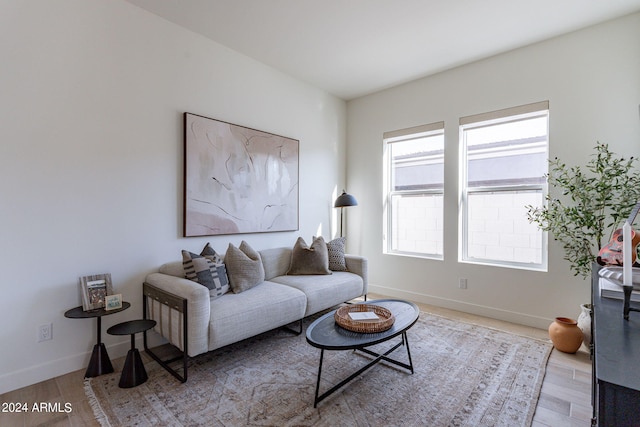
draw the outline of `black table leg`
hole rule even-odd
[[[402,333],[401,341],[395,345],[383,354],[376,353],[366,348],[362,348],[356,349],[375,357],[375,358],[366,365],[318,397],[319,391],[321,374],[323,361],[324,349],[321,349],[321,353],[318,374],[314,403],[314,409],[318,403],[361,374],[368,369],[382,360],[404,368],[408,370],[413,374],[414,372],[406,332]],[[409,364],[404,363],[388,357],[388,355],[395,351],[398,347],[405,345],[407,350],[407,354],[409,359]]]
[[[403,343],[404,342],[406,346],[409,363],[410,367],[409,368],[412,375],[414,372],[414,370],[411,356],[409,346],[409,342],[405,331],[402,335],[403,339]]]
[[[322,368],[324,349],[321,349],[321,352],[319,366],[317,378],[317,383],[315,392],[314,405],[314,409],[317,405],[317,404],[321,399],[318,398],[320,383]]]
[[[131,388],[139,385],[147,381],[148,377],[138,349],[135,346],[135,334],[131,334],[131,348],[128,352],[126,358],[119,383],[119,388]]]
[[[114,369],[109,358],[105,345],[101,341],[101,317],[97,317],[97,344],[94,345],[90,361],[87,369],[85,373],[85,378],[90,378],[114,372]]]

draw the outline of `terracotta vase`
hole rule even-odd
[[[576,353],[583,341],[583,333],[577,325],[577,321],[573,319],[562,317],[557,317],[554,322],[551,323],[548,330],[550,339],[553,343],[554,347],[560,351],[567,353]]]

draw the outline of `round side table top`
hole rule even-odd
[[[122,301],[122,307],[118,309],[106,310],[103,308],[98,309],[89,311],[84,311],[82,305],[69,310],[64,313],[64,316],[68,318],[90,318],[99,317],[103,316],[117,313],[129,308],[131,304],[128,302]]]
[[[147,319],[141,319],[137,320],[133,320],[120,323],[113,326],[108,329],[106,333],[113,335],[129,335],[138,333],[143,332],[152,328],[156,325],[156,321]]]

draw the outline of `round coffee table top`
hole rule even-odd
[[[114,314],[120,312],[129,308],[131,304],[129,302],[123,301],[122,303],[122,307],[117,309],[107,310],[104,308],[97,309],[88,311],[84,311],[82,306],[79,306],[72,309],[68,310],[63,315],[68,318],[90,318],[99,317],[107,315]]]
[[[108,329],[107,333],[111,335],[129,335],[138,333],[143,332],[152,328],[156,325],[156,321],[147,319],[141,319],[137,320],[133,320],[120,323],[113,326]]]
[[[419,316],[419,308],[413,302],[391,299],[364,301],[363,304],[376,305],[386,308],[395,316],[395,321],[391,328],[383,332],[371,333],[360,333],[347,330],[335,323],[335,310],[328,313],[317,319],[307,328],[306,335],[307,342],[315,347],[330,350],[338,350],[362,348],[386,341],[404,332],[415,324]]]

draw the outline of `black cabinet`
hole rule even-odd
[[[594,266],[592,274],[592,299],[593,309],[592,324],[593,340],[592,349],[593,371],[593,425],[622,427],[629,426],[640,426],[640,312],[631,312],[627,321],[623,317],[623,300],[600,297],[598,271],[600,266]]]

